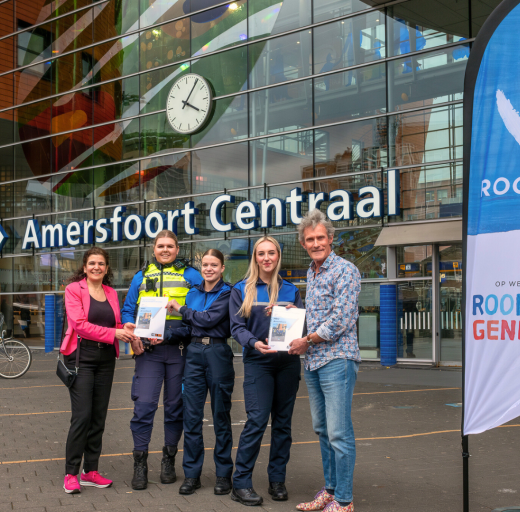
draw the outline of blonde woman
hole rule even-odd
[[[266,428],[271,415],[271,444],[268,470],[269,482],[268,491],[274,501],[284,501],[289,498],[285,486],[286,466],[289,460],[291,442],[291,420],[300,378],[300,356],[272,350],[267,343],[270,321],[270,314],[273,304],[304,308],[298,289],[292,284],[278,277],[281,264],[281,249],[276,239],[265,235],[255,243],[252,258],[245,279],[234,286],[230,298],[230,315],[232,336],[244,347],[243,359],[244,365],[244,393],[247,421],[241,435],[236,458],[231,499],[249,506],[259,505],[264,501],[253,489],[252,474]]]

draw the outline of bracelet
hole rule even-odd
[[[308,334],[306,339],[307,341],[308,346],[312,346],[316,344],[312,341],[311,335],[312,337],[312,334]]]

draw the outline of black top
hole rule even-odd
[[[102,327],[113,328],[116,326],[116,322],[114,312],[108,300],[102,302],[98,301],[91,296],[90,299],[90,306],[88,316],[88,322]],[[96,340],[86,340],[89,341],[98,341]]]

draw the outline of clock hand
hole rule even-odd
[[[184,105],[183,105],[182,109],[184,109],[194,89],[198,81],[198,78],[197,78],[187,98],[185,102],[183,100]]]
[[[199,109],[191,104],[187,101],[182,101],[182,104],[183,102],[185,107],[186,105],[198,111],[199,111]]]

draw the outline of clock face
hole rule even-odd
[[[166,112],[168,120],[175,131],[185,134],[193,133],[200,129],[205,123],[209,116],[212,105],[212,96],[211,89],[207,81],[199,75],[195,74],[187,74],[175,82],[169,93],[166,106]]]

